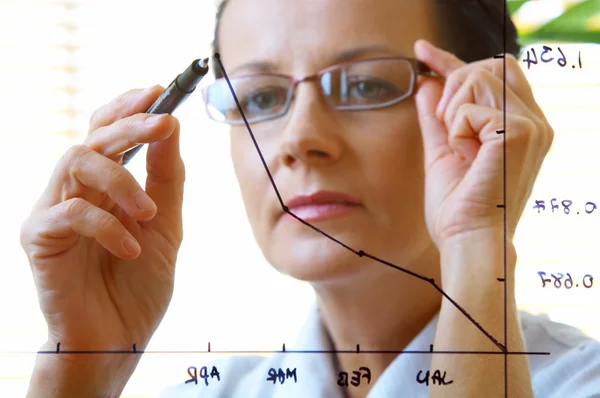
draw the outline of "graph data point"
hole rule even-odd
[[[361,257],[365,255],[365,252],[362,250],[361,250],[356,254]]]
[[[217,59],[220,59],[221,55],[220,57],[220,53],[216,53],[214,54]]]
[[[285,212],[289,212],[289,210],[287,206],[283,205],[283,211]]]

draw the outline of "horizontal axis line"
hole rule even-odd
[[[148,351],[138,350],[134,351],[118,350],[84,350],[80,351],[76,350],[72,351],[66,350],[57,352],[53,351],[21,352],[7,352],[1,354],[100,354],[195,354],[329,354],[338,353],[361,354],[389,353],[406,354],[469,354],[492,355],[550,355],[550,352],[524,352],[478,351],[450,351],[440,350],[436,351],[424,350],[365,350],[361,348],[357,353],[357,349],[349,350],[287,350],[283,351],[277,350],[270,351],[252,350],[244,350],[240,351],[234,350],[188,351]]]

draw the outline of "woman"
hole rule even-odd
[[[231,153],[250,223],[263,254],[278,271],[312,283],[318,301],[295,350],[347,350],[336,354],[278,354],[270,358],[234,357],[216,364],[221,379],[209,378],[210,385],[185,383],[167,390],[164,396],[183,397],[421,397],[509,396],[514,397],[586,397],[600,392],[600,345],[574,329],[517,311],[514,288],[515,251],[513,235],[544,157],[552,144],[553,133],[513,55],[497,60],[491,56],[502,52],[503,7],[488,0],[459,5],[440,1],[359,0],[229,0],[218,15],[216,72],[224,65],[265,161],[263,165],[224,79],[218,80],[205,94],[210,115],[231,124]],[[161,321],[172,295],[175,262],[182,237],[181,210],[185,169],[179,154],[179,123],[173,116],[151,116],[143,113],[160,94],[162,86],[128,92],[94,112],[85,142],[70,149],[60,160],[46,190],[21,229],[21,242],[29,257],[50,334],[43,350],[54,350],[59,340],[64,350],[106,350],[144,348]],[[37,359],[28,396],[118,396],[138,363],[138,356],[41,356]],[[123,152],[140,142],[150,143],[147,156],[148,179],[144,191],[120,163]],[[297,369],[297,382],[270,382],[270,369]],[[503,129],[503,65],[506,60],[506,135],[498,132]],[[291,101],[286,102],[292,80],[258,73],[275,73],[298,78]],[[431,351],[486,351],[478,354],[426,354]],[[509,352],[542,351],[553,355],[502,355]],[[519,52],[510,23],[509,52]],[[503,187],[504,139],[506,146],[506,199]],[[290,213],[283,212],[274,185]],[[425,352],[397,355],[400,350]]]

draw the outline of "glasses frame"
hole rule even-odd
[[[313,74],[302,76],[294,76],[283,74],[267,72],[252,73],[238,76],[230,77],[229,80],[253,77],[266,76],[285,78],[290,82],[285,104],[280,112],[248,121],[249,124],[254,124],[282,117],[288,113],[297,87],[300,83],[311,81],[315,81],[319,83],[324,75],[333,71],[352,65],[369,62],[390,60],[405,61],[410,65],[411,73],[411,81],[410,90],[404,95],[396,99],[381,104],[357,106],[337,106],[331,103],[321,84],[318,84],[319,89],[323,95],[328,105],[335,110],[344,111],[354,111],[378,109],[388,107],[410,98],[415,92],[416,82],[419,75],[434,77],[438,77],[438,75],[422,62],[414,58],[408,57],[381,57],[349,61],[329,66]],[[210,119],[222,123],[234,126],[246,124],[243,118],[236,122],[215,119],[211,115],[208,109],[209,103],[209,88],[221,83],[226,77],[222,77],[202,89],[202,95],[204,100],[206,112]]]

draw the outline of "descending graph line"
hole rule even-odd
[[[348,250],[361,257],[366,256],[376,261],[430,283],[435,288],[447,299],[493,343],[503,352],[507,352],[505,346],[496,339],[488,332],[463,308],[455,301],[448,296],[435,282],[433,278],[428,278],[409,270],[380,259],[361,250],[357,251],[331,236],[320,229],[293,214],[284,203],[258,144],[233,88],[227,73],[221,61],[219,53],[215,53],[214,57],[217,61],[219,66],[228,85],[246,127],[249,133],[273,188],[276,194],[283,211],[296,219],[305,225],[320,233],[324,236],[340,245]]]

